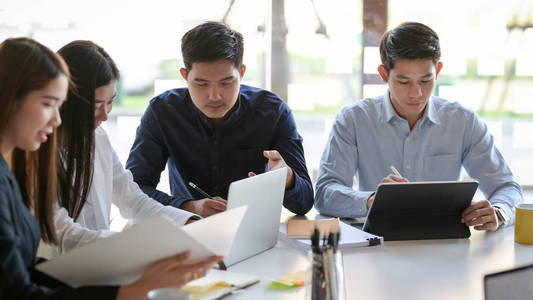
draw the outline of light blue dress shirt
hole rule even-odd
[[[474,180],[479,181],[479,187],[491,204],[500,207],[510,218],[508,224],[514,223],[514,206],[523,201],[521,187],[514,181],[512,173],[494,144],[494,140],[486,125],[472,110],[438,97],[431,97],[423,116],[410,131],[407,121],[398,115],[391,104],[388,90],[385,95],[356,102],[344,108],[337,116],[322,156],[316,190],[315,207],[322,214],[343,217],[361,217],[367,214],[366,202],[384,177],[391,173],[390,166],[395,166],[404,177],[411,181],[451,181],[459,179],[462,165]],[[359,181],[359,190],[352,189],[355,175]]]

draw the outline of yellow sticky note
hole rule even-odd
[[[304,286],[305,278],[305,271],[298,271],[293,273],[285,275],[276,279],[272,280],[274,284],[275,283],[288,287],[293,287]]]
[[[204,285],[194,285],[190,284],[182,287],[182,289],[191,293],[194,294],[212,293],[213,291],[225,288],[231,287],[231,285],[226,282],[220,281],[218,282],[214,282]]]

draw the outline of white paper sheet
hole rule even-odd
[[[215,285],[241,287],[246,286],[252,283],[257,282],[260,280],[258,276],[233,272],[214,269],[208,273],[205,277],[199,278],[188,283],[183,289],[192,292],[204,292],[208,290]]]
[[[369,246],[369,239],[378,238],[382,244],[382,237],[376,236],[361,230],[341,221],[339,222],[340,228],[340,232],[339,249],[346,249],[360,247]],[[286,223],[281,223],[279,231],[281,235],[292,242],[297,244],[297,246],[304,250],[310,249],[311,245],[311,239],[298,239],[288,238],[287,235]]]
[[[163,215],[156,216],[113,236],[73,250],[52,260],[37,265],[37,269],[75,288],[84,285],[119,285],[128,284],[136,280],[143,274],[145,270],[156,262],[188,250],[192,253],[189,262],[199,261],[213,255],[227,255],[247,208],[243,206],[217,214],[182,227]]]

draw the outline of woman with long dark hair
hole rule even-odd
[[[61,207],[56,213],[55,224],[60,246],[51,251],[45,247],[38,253],[50,257],[56,255],[55,250],[65,252],[111,234],[109,231],[111,206],[112,202],[118,207],[122,216],[136,223],[156,214],[163,213],[175,220],[179,224],[184,224],[191,218],[198,218],[194,214],[171,206],[165,206],[147,196],[133,180],[131,173],[123,167],[113,149],[106,133],[100,124],[106,120],[112,108],[117,91],[116,87],[119,79],[119,72],[113,60],[104,49],[92,42],[79,40],[71,42],[60,49],[58,53],[66,62],[71,72],[72,83],[67,96],[68,100],[61,109],[62,126],[58,129],[60,162],[59,167],[59,191],[58,196]]]
[[[4,40],[0,45],[0,260],[0,299],[145,299],[148,290],[161,287],[182,285],[197,275],[201,275],[221,257],[213,257],[197,264],[183,265],[189,254],[184,253],[162,261],[149,269],[138,281],[125,286],[95,286],[73,289],[33,269],[37,261],[35,255],[40,238],[52,243],[57,243],[53,219],[53,209],[57,200],[56,143],[55,130],[61,123],[59,110],[67,96],[69,72],[64,62],[59,56],[35,41],[27,38],[17,38]]]

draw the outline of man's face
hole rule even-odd
[[[394,68],[387,73],[383,65],[378,66],[378,71],[383,80],[388,83],[391,102],[397,113],[403,118],[409,121],[417,121],[423,114],[424,110],[431,95],[435,84],[436,79],[442,67],[441,61],[436,66],[431,59],[403,59],[395,61]]]
[[[212,62],[201,62],[193,63],[191,70],[187,71],[184,67],[180,71],[182,77],[186,80],[191,97],[194,104],[199,110],[216,123],[225,120],[230,115],[239,95],[240,83],[245,71],[245,66],[243,65],[240,70],[235,67],[232,61],[228,60],[219,60]]]

